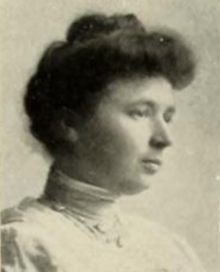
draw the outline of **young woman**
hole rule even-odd
[[[52,157],[53,161],[43,195],[37,199],[26,199],[17,207],[8,210],[3,213],[2,236],[2,267],[4,272],[44,272],[89,272],[93,271],[118,272],[200,272],[204,271],[195,255],[182,239],[171,234],[164,228],[147,220],[121,215],[117,210],[117,200],[124,195],[132,195],[143,191],[151,186],[152,176],[158,172],[163,164],[163,154],[165,149],[171,146],[170,123],[175,113],[174,90],[182,89],[190,84],[194,76],[194,64],[193,55],[178,35],[165,32],[146,30],[134,14],[108,16],[101,14],[85,15],[72,23],[70,27],[65,41],[53,43],[46,51],[28,85],[25,100],[25,109],[30,119],[31,132],[45,147]]]

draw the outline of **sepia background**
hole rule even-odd
[[[50,160],[43,152],[40,145],[29,135],[27,128],[27,120],[22,107],[22,100],[26,82],[34,70],[36,62],[46,46],[53,40],[63,39],[67,27],[74,18],[82,13],[96,11],[109,13],[116,12],[135,12],[148,28],[159,26],[166,26],[177,30],[188,40],[196,53],[198,64],[196,79],[188,89],[176,95],[178,110],[176,119],[173,128],[174,147],[165,154],[166,162],[162,171],[152,181],[153,185],[150,190],[138,196],[127,198],[123,204],[125,209],[148,217],[165,225],[170,229],[186,238],[201,258],[208,271],[219,272],[218,223],[218,204],[220,177],[220,30],[220,0],[109,0],[30,0],[0,0],[0,26],[1,38],[0,42],[1,74],[1,105],[0,112],[1,134],[0,156],[1,162],[1,207],[5,208],[14,205],[26,196],[36,196],[40,194],[44,185]]]

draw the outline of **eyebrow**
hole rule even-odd
[[[133,106],[144,105],[149,106],[155,109],[156,107],[157,109],[157,103],[153,102],[155,101],[150,100],[147,100],[143,101],[137,101],[131,104],[131,106]],[[174,114],[176,111],[176,107],[174,106],[168,106],[166,110],[166,112],[169,112]]]

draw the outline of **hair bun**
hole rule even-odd
[[[82,41],[89,40],[95,37],[96,35],[108,32],[112,29],[112,27],[107,21],[105,16],[104,15],[96,14],[95,16],[93,15],[88,15],[81,18],[73,23],[70,27],[67,33],[67,41],[69,42]]]
[[[115,30],[123,29],[136,28],[140,31],[143,31],[144,29],[136,17],[132,14],[120,15],[116,15],[108,17],[104,15],[100,14],[93,14],[91,15],[87,15],[82,17],[73,23],[70,27],[67,33],[67,41],[71,43],[78,41],[80,42],[93,39],[99,35],[107,35],[111,32]]]

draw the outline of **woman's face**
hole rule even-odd
[[[153,78],[149,79],[122,80],[113,83],[108,86],[107,95],[103,97],[93,118],[82,126],[76,131],[78,139],[73,141],[74,151],[69,150],[69,154],[65,156],[63,165],[66,172],[74,178],[103,187],[115,193],[122,194],[133,194],[141,191],[149,187],[153,175],[159,171],[163,163],[163,152],[166,147],[170,146],[171,142],[169,131],[169,127],[175,110],[174,105],[173,93],[171,85],[164,78]]]

